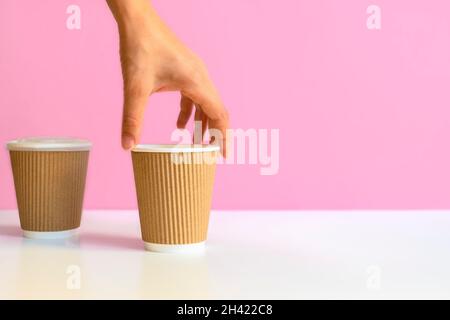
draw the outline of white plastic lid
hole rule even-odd
[[[24,138],[11,141],[7,143],[7,149],[14,151],[87,151],[91,149],[92,143],[87,140],[78,139],[74,138],[52,137],[32,137],[30,138]]]
[[[139,144],[132,149],[133,152],[140,152],[163,153],[179,153],[202,152],[210,152],[219,151],[220,147],[216,145],[202,145],[198,144],[194,145],[185,145],[181,144],[177,145],[169,144]]]

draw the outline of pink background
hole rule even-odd
[[[450,2],[446,0],[421,1],[307,0],[153,0],[160,14],[182,39],[205,60],[230,112],[233,128],[280,128],[280,171],[276,176],[260,176],[258,166],[248,165],[219,166],[213,208],[231,209],[450,208],[450,26],[449,22]],[[86,137],[93,141],[85,203],[85,208],[136,208],[136,202],[130,155],[120,149],[121,83],[116,26],[103,0],[42,1],[0,0],[0,142],[29,135],[64,135]],[[151,98],[147,113],[143,142],[168,142],[178,111],[178,94],[161,94]],[[16,207],[8,154],[3,149],[0,153],[0,208]],[[366,28],[366,7],[374,2],[382,8],[382,30],[373,32]],[[66,8],[70,3],[81,6],[81,30],[68,30]]]

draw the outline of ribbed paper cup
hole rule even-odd
[[[31,238],[48,239],[67,237],[73,235],[80,225],[88,160],[91,143],[84,140],[64,138],[28,138],[12,141],[7,144],[10,154],[21,227],[24,231],[24,236]]]
[[[202,252],[207,236],[215,172],[215,166],[219,148],[215,146],[151,145],[139,145],[132,150],[132,156],[138,203],[142,236],[147,250],[161,252]]]

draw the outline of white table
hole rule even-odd
[[[192,256],[151,253],[144,251],[140,233],[137,211],[85,211],[79,236],[68,240],[46,241],[26,240],[22,236],[16,211],[0,211],[0,298],[52,298],[71,299],[110,298],[139,299],[143,298],[182,299],[236,299],[389,298],[450,298],[450,212],[442,211],[320,211],[278,212],[274,211],[248,212],[212,212],[207,251],[203,256]]]

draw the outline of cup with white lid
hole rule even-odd
[[[92,145],[89,141],[80,139],[55,137],[47,138],[35,137],[14,140],[7,143],[7,148],[10,154],[12,168],[20,221],[21,226],[25,237],[37,239],[53,239],[69,237],[75,234],[80,225],[89,153]]]
[[[220,147],[213,145],[169,145],[141,144],[132,149],[132,156],[142,236],[146,250],[167,253],[201,253],[205,250],[215,173],[216,161]]]

